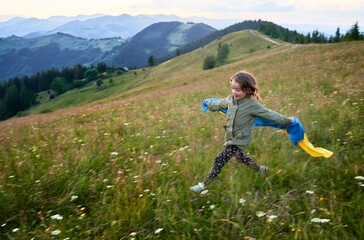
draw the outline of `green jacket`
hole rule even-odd
[[[261,104],[256,100],[252,98],[245,98],[238,101],[234,100],[233,94],[223,100],[207,102],[208,109],[211,111],[225,110],[228,109],[227,116],[227,124],[225,138],[224,147],[231,145],[235,145],[239,147],[243,151],[247,148],[251,141],[252,137],[252,125],[257,117],[259,117],[273,122],[281,126],[285,127],[289,125],[292,121],[292,119],[284,116],[274,111],[267,109]]]

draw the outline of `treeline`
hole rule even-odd
[[[296,31],[291,31],[288,29],[275,24],[270,22],[266,22],[261,24],[258,30],[268,36],[288,42],[301,44],[316,43],[329,43],[345,41],[349,41],[364,40],[364,34],[359,31],[358,21],[349,29],[345,35],[340,33],[340,28],[338,27],[336,32],[334,36],[326,37],[324,34],[320,33],[316,30],[311,33],[306,34],[308,35],[301,34]]]
[[[42,91],[52,90],[55,94],[60,94],[71,89],[81,87],[93,80],[97,80],[99,77],[99,73],[104,73],[107,69],[106,63],[98,63],[97,66],[92,66],[88,67],[78,64],[73,67],[66,67],[60,70],[54,68],[34,74],[30,76],[18,77],[13,78],[6,81],[0,82],[0,120],[4,120],[10,118],[18,113],[18,112],[23,111],[34,105],[39,104],[36,100],[37,94]]]

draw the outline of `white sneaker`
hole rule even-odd
[[[190,188],[190,190],[191,190],[198,193],[204,190],[205,189],[205,185],[201,182],[198,183],[198,184]]]

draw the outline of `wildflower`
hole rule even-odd
[[[358,180],[364,180],[364,177],[362,176],[356,176],[355,179]]]
[[[197,211],[202,212],[203,212],[203,209],[200,209]]]
[[[15,228],[11,231],[15,233],[16,232],[20,230],[20,228]]]
[[[3,227],[7,225],[6,223],[5,223],[0,226]]]
[[[80,218],[86,217],[84,216],[87,214],[83,213],[80,215]]]
[[[321,223],[325,223],[331,221],[328,219],[322,219],[318,218],[314,218],[310,220],[312,221],[311,222]]]
[[[132,232],[131,234],[130,232],[130,236],[136,236],[137,233],[136,232]]]
[[[63,218],[61,215],[57,214],[52,216],[51,215],[51,219],[60,220],[64,219]]]
[[[217,206],[214,205],[210,205],[210,209],[213,209]]]
[[[308,190],[305,192],[308,194],[314,194],[314,191]]]
[[[363,187],[364,185],[362,182],[359,182],[358,185]]]
[[[296,231],[295,230],[295,228],[292,228],[292,232]]]
[[[79,210],[84,211],[85,209],[85,207],[83,207]]]
[[[267,217],[267,222],[271,222],[276,218],[278,217],[275,215],[271,215]]]
[[[51,235],[58,235],[62,232],[61,231],[57,229],[57,230],[52,231]]]
[[[79,198],[78,197],[77,195],[72,195],[71,197],[71,201],[73,201]]]
[[[111,152],[111,155],[115,155],[114,156],[118,155],[118,152]]]
[[[163,232],[163,228],[158,228],[155,232],[155,234],[159,234],[162,230]]]
[[[323,201],[325,199],[322,197],[321,196],[320,201]]]
[[[259,217],[265,216],[267,214],[261,211],[257,211],[259,212],[256,212],[256,216]]]
[[[206,195],[208,192],[208,190],[205,190],[201,192],[201,195]]]
[[[240,200],[239,198],[239,203],[242,203],[240,204],[245,205],[246,200],[242,198]]]

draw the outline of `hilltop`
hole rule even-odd
[[[363,110],[363,70],[364,42],[352,42],[326,44],[292,45],[280,42],[275,44],[260,36],[255,36],[249,30],[226,36],[190,53],[179,56],[156,67],[146,69],[149,73],[129,91],[84,105],[0,122],[0,167],[1,171],[0,186],[1,236],[5,237],[29,239],[33,237],[44,239],[56,236],[60,238],[141,239],[153,238],[170,239],[321,239],[356,239],[363,235],[363,190],[364,168],[362,160],[364,135],[362,122]],[[204,194],[191,193],[188,188],[202,180],[211,168],[214,157],[220,152],[224,134],[225,116],[210,112],[201,115],[202,99],[213,97],[223,98],[230,93],[229,76],[240,70],[250,71],[257,79],[265,106],[288,116],[296,116],[304,126],[310,142],[316,146],[327,148],[335,153],[330,159],[312,158],[299,148],[294,146],[282,132],[269,128],[254,128],[254,141],[245,152],[259,163],[270,167],[270,173],[264,178],[233,160],[228,163],[219,177]],[[231,51],[226,65],[209,70],[202,70],[202,58],[209,52],[215,52],[218,44],[229,44]],[[251,41],[250,45],[241,44]]]

